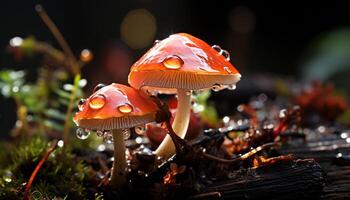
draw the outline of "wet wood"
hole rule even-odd
[[[216,183],[209,186],[205,192],[219,192],[222,199],[307,199],[329,199],[333,200],[350,199],[350,143],[334,134],[311,139],[308,139],[306,143],[302,142],[285,145],[278,151],[283,155],[292,154],[298,159],[297,164],[291,165],[281,163],[272,167],[267,167],[247,172],[245,178],[238,178]],[[337,158],[337,155],[342,155],[344,159]],[[312,157],[315,161],[310,160]]]
[[[310,141],[306,144],[302,145],[292,146],[286,147],[281,150],[282,153],[291,153],[300,158],[312,157],[318,162],[324,171],[326,175],[327,184],[325,186],[322,192],[320,199],[340,200],[341,199],[350,199],[350,169],[349,162],[341,162],[337,159],[337,155],[339,154],[345,157],[350,155],[350,144],[343,139],[336,135],[328,135],[330,136],[325,136],[319,139],[315,139]]]
[[[231,179],[208,186],[205,192],[219,192],[221,199],[298,199],[313,198],[321,196],[323,188],[325,184],[325,176],[320,166],[312,159],[304,159],[306,160],[287,161],[281,162],[273,165],[250,170],[242,172]]]

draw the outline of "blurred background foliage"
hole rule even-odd
[[[209,98],[226,102],[219,106],[215,105],[219,115],[222,116],[232,111],[232,107],[248,100],[251,95],[264,92],[271,97],[276,97],[276,89],[282,92],[283,86],[297,80],[304,82],[316,79],[326,82],[330,80],[336,84],[336,88],[344,88],[341,92],[348,92],[347,76],[349,72],[349,59],[348,52],[350,37],[349,30],[350,24],[349,20],[350,15],[345,4],[335,3],[320,3],[311,6],[297,2],[279,3],[257,3],[249,1],[234,1],[200,2],[192,0],[165,1],[157,0],[105,1],[32,1],[4,0],[0,9],[0,22],[3,26],[0,35],[0,70],[19,70],[26,82],[17,81],[10,83],[5,80],[8,72],[3,71],[2,84],[19,84],[18,89],[25,91],[30,88],[30,97],[24,93],[19,96],[11,92],[6,94],[16,98],[0,97],[1,108],[0,113],[1,129],[7,133],[16,122],[17,114],[25,112],[38,112],[43,117],[62,118],[62,107],[65,101],[63,97],[49,103],[45,97],[55,95],[65,97],[64,84],[72,84],[73,77],[65,75],[60,68],[52,71],[52,63],[40,70],[44,58],[51,55],[31,51],[34,45],[44,41],[54,48],[51,57],[60,58],[55,51],[59,45],[35,12],[33,7],[39,3],[44,6],[65,37],[75,54],[84,63],[84,59],[91,60],[82,70],[82,77],[88,80],[85,90],[89,93],[95,85],[101,82],[108,83],[115,82],[126,83],[130,65],[140,57],[152,44],[154,40],[166,38],[171,33],[188,32],[212,44],[217,44],[230,51],[232,62],[244,76],[233,94],[229,92],[215,93]],[[9,50],[8,45],[22,42],[23,51],[27,57]],[[48,73],[55,78],[57,85],[44,85]],[[15,112],[18,102],[28,105],[28,111],[19,110]],[[54,119],[45,124],[59,129]],[[60,60],[54,65],[64,67],[65,63]],[[0,90],[6,93],[10,87],[5,86]],[[45,108],[56,108],[55,112]]]

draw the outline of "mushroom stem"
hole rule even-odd
[[[112,132],[113,137],[114,153],[114,158],[112,175],[111,180],[111,186],[115,188],[119,188],[121,186],[126,182],[125,171],[126,165],[125,148],[125,144],[122,130],[120,129],[114,129]]]
[[[175,118],[172,125],[174,131],[177,135],[183,139],[185,136],[187,131],[190,118],[191,104],[191,94],[189,90],[181,89],[177,89],[178,101],[177,110]],[[156,150],[155,153],[156,155],[161,157],[165,160],[167,160],[175,154],[175,147],[173,142],[170,136],[168,134]]]

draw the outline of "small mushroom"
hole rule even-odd
[[[83,101],[80,101],[79,110],[74,117],[74,122],[80,127],[93,130],[111,130],[112,132],[114,149],[114,159],[111,183],[112,187],[120,187],[126,182],[125,173],[126,168],[125,147],[123,135],[123,130],[126,129],[154,121],[156,117],[156,113],[158,109],[157,105],[144,92],[119,84],[112,84],[107,86],[99,86],[98,90],[93,93],[89,98]]]
[[[235,67],[229,61],[230,57],[227,51],[221,49],[218,45],[210,46],[203,41],[195,37],[185,33],[180,33],[171,35],[167,38],[158,42],[142,57],[132,66],[128,79],[129,84],[134,88],[147,90],[151,93],[157,93],[177,94],[178,98],[178,109],[172,126],[176,134],[184,139],[189,123],[191,106],[191,92],[194,90],[213,89],[215,92],[225,88],[234,89],[241,76]],[[156,154],[166,159],[170,158],[175,152],[175,148],[168,134],[156,151]]]

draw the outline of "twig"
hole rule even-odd
[[[164,121],[169,132],[168,133],[173,141],[174,144],[177,152],[181,152],[182,149],[186,147],[192,149],[193,151],[193,148],[183,139],[178,136],[174,131],[171,125],[170,121],[170,117],[168,107],[165,103],[162,103],[159,99],[155,98],[154,99],[155,103],[156,103],[160,110],[159,116],[157,116],[161,119],[157,119],[163,121]],[[265,144],[260,146],[256,148],[251,150],[247,153],[237,158],[233,159],[225,159],[217,157],[213,155],[208,154],[202,151],[198,152],[200,155],[204,157],[218,162],[230,164],[238,162],[246,159],[257,153],[262,150],[272,147],[276,145],[275,143],[267,143]]]
[[[245,160],[246,159],[252,156],[260,151],[265,149],[270,148],[276,145],[275,143],[267,143],[265,144],[260,146],[254,149],[253,149],[245,154],[237,158],[233,159],[225,159],[214,156],[203,152],[203,154],[202,155],[207,158],[214,160],[218,162],[225,163],[234,163]]]
[[[37,165],[32,173],[28,182],[25,189],[24,196],[23,200],[30,200],[29,193],[29,191],[36,176],[44,163],[55,149],[56,149],[58,141],[56,140],[54,140],[51,145],[49,149],[47,151],[43,157]]]
[[[36,5],[36,7],[35,8],[38,14],[50,30],[51,32],[62,48],[64,52],[68,57],[71,68],[72,73],[75,75],[74,80],[74,85],[70,96],[70,100],[68,106],[65,116],[65,121],[63,133],[63,139],[65,144],[68,144],[68,138],[69,140],[68,134],[71,123],[71,122],[70,118],[73,110],[75,98],[76,98],[76,92],[78,88],[80,77],[81,79],[80,72],[80,66],[71,49],[61,33],[57,27],[47,14],[44,8],[40,5]]]
[[[50,30],[53,35],[58,42],[61,47],[66,55],[67,55],[71,63],[72,70],[73,74],[79,74],[80,72],[80,67],[71,49],[61,33],[57,27],[48,15],[45,10],[41,5],[37,5],[36,4],[35,9],[40,17]]]

